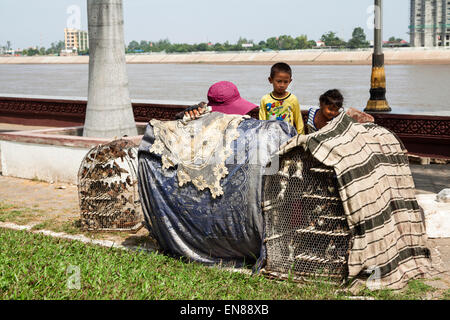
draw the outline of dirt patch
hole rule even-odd
[[[0,221],[7,222],[11,222],[23,225],[32,225],[34,230],[42,230],[42,229],[71,234],[81,234],[94,239],[110,240],[125,246],[141,246],[147,248],[156,248],[156,242],[150,238],[147,230],[143,227],[137,233],[119,232],[83,232],[80,228],[80,215],[78,197],[78,190],[76,185],[65,183],[49,183],[36,180],[30,180],[10,177],[0,176]]]
[[[428,239],[428,246],[431,251],[432,263],[436,273],[433,277],[425,282],[427,284],[437,289],[434,293],[435,296],[442,297],[446,299],[450,299],[450,238],[441,238],[439,239]]]

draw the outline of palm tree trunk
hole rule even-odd
[[[132,136],[137,135],[137,131],[130,99],[125,57],[125,49],[123,29],[123,11],[122,0],[87,0],[89,43],[89,73],[88,100],[83,135],[90,137],[108,138],[121,137],[125,135]]]

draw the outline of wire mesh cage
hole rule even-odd
[[[318,278],[341,282],[348,276],[348,267],[347,263],[350,237],[348,226],[338,191],[337,182],[333,169],[323,165],[302,148],[297,148],[282,156],[280,160],[280,169],[276,174],[266,177],[264,187],[263,209],[265,226],[265,238],[264,242],[267,250],[267,258],[266,265],[262,272],[274,277],[283,278],[291,277],[295,279]]]
[[[137,184],[137,145],[130,141],[123,139],[119,139],[106,144],[96,146],[87,153],[82,162],[78,174],[78,186],[79,202],[81,213],[81,226],[83,230],[96,231],[122,231],[137,232],[142,226],[143,216],[140,203]]]

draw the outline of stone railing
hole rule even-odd
[[[443,157],[450,158],[450,116],[437,116],[415,115],[380,113],[373,113],[376,123],[394,132],[405,145],[409,152],[420,155],[427,156]]]
[[[373,113],[376,123],[389,129],[401,139],[410,153],[426,156],[450,158],[450,116],[435,116],[380,113]],[[0,97],[0,122],[25,125],[57,127],[81,126],[84,122],[87,102],[83,100],[74,100],[43,98],[11,97]],[[136,122],[146,122],[154,118],[162,120],[174,120],[175,114],[185,109],[188,105],[182,104],[172,104],[156,103],[134,102],[133,107]],[[250,114],[253,118],[258,118],[258,109],[253,109]],[[306,121],[306,111],[303,111],[303,116]]]

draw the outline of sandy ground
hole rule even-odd
[[[78,190],[76,185],[65,183],[58,183],[54,184],[45,182],[10,177],[0,176],[0,202],[13,205],[18,209],[28,209],[23,218],[16,222],[23,224],[34,226],[49,221],[53,225],[59,227],[55,230],[59,231],[64,226],[71,231],[75,231],[79,224],[80,216],[78,197]],[[154,241],[150,239],[148,231],[143,227],[135,233],[121,232],[83,232],[84,235],[94,238],[108,240],[124,246],[136,246],[140,245],[150,249],[156,248]]]

